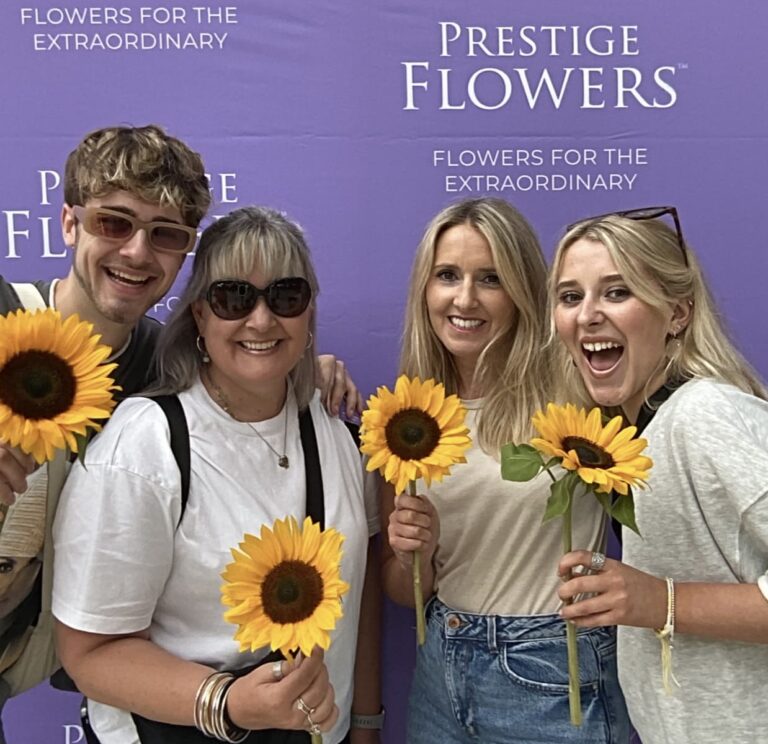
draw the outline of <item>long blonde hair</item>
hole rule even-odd
[[[426,379],[433,378],[443,383],[448,393],[459,394],[459,378],[455,360],[440,341],[429,320],[426,298],[426,288],[434,264],[437,245],[443,234],[453,226],[469,225],[480,233],[488,243],[502,288],[508,294],[516,309],[512,326],[503,330],[487,344],[476,362],[473,381],[482,390],[484,405],[478,424],[479,444],[485,451],[494,454],[508,441],[524,441],[532,435],[531,416],[546,404],[553,388],[553,376],[546,345],[546,266],[537,237],[526,219],[506,201],[494,198],[468,199],[448,206],[435,216],[429,224],[417,250],[411,274],[406,310],[400,366],[401,373]]]
[[[568,230],[558,244],[550,275],[549,288],[550,314],[553,319],[557,299],[556,289],[566,252],[576,241],[584,239],[598,242],[605,246],[623,279],[636,297],[662,313],[675,303],[687,303],[691,310],[688,324],[676,337],[668,339],[667,353],[660,363],[664,365],[664,379],[712,378],[729,383],[748,393],[766,399],[766,390],[759,377],[729,339],[694,253],[686,247],[683,252],[676,232],[659,219],[635,220],[615,215],[610,215],[577,223]],[[571,397],[588,397],[581,378],[566,353],[560,353],[560,362]],[[655,391],[645,390],[646,397]],[[553,321],[550,332],[555,335]]]

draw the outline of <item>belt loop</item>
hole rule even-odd
[[[491,615],[487,617],[487,637],[488,647],[491,652],[496,652],[498,647],[497,646],[496,621],[496,615]]]

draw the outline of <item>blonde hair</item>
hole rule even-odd
[[[269,208],[252,206],[235,210],[212,224],[203,231],[195,257],[192,274],[181,298],[160,334],[156,354],[159,378],[148,394],[177,393],[189,388],[197,379],[202,366],[201,355],[196,345],[198,333],[191,307],[195,301],[204,298],[211,283],[222,279],[247,279],[257,267],[269,280],[288,276],[305,278],[310,284],[313,306],[320,290],[302,230],[283,214]],[[299,408],[306,408],[315,390],[315,343],[316,317],[313,309],[309,322],[310,339],[305,352],[290,374]]]
[[[180,140],[167,134],[159,126],[150,125],[142,127],[112,127],[96,130],[88,134],[67,159],[64,177],[64,198],[68,205],[84,205],[91,198],[104,196],[116,190],[126,191],[147,202],[178,209],[187,225],[197,227],[210,206],[211,198],[208,182],[200,156]]]
[[[700,378],[711,378],[730,383],[744,391],[766,399],[766,390],[759,377],[729,339],[695,255],[686,246],[684,255],[677,233],[659,219],[635,220],[614,214],[578,223],[570,228],[558,244],[550,274],[549,287],[550,315],[552,319],[551,332],[554,337],[554,312],[557,302],[557,285],[566,252],[576,241],[584,239],[598,242],[604,246],[630,290],[642,301],[660,312],[667,312],[674,303],[688,304],[690,308],[689,323],[674,337],[670,337],[666,356],[662,360],[665,380]],[[590,400],[581,378],[564,349],[564,344],[558,344],[561,368],[572,397]],[[646,389],[646,398],[655,391]]]
[[[467,225],[478,231],[488,243],[501,286],[515,306],[514,322],[490,341],[480,355],[475,366],[473,382],[482,390],[484,405],[479,417],[478,430],[479,444],[487,453],[496,453],[505,442],[527,440],[532,433],[531,416],[546,404],[553,388],[549,353],[546,349],[546,266],[537,237],[526,219],[506,201],[494,198],[479,198],[458,202],[445,208],[432,219],[418,247],[411,274],[406,310],[400,366],[401,373],[426,379],[433,378],[444,384],[448,393],[458,394],[460,380],[454,359],[441,342],[430,323],[426,299],[426,288],[434,265],[437,245],[443,234],[453,226]]]

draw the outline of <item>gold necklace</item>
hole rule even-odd
[[[264,444],[277,456],[279,468],[288,469],[290,465],[286,447],[287,443],[288,407],[287,397],[284,406],[285,414],[283,440],[283,454],[280,454],[254,426],[251,422],[244,421],[255,433]],[[218,405],[231,417],[236,421],[240,421],[232,412],[228,401],[220,387],[212,380],[210,374],[206,374],[206,379],[213,391]]]

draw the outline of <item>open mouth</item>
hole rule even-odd
[[[146,285],[151,281],[151,277],[147,277],[133,274],[105,267],[104,270],[110,279],[113,281],[129,287],[138,287]]]
[[[586,342],[582,343],[582,351],[587,360],[589,367],[595,372],[604,373],[612,371],[619,364],[624,352],[624,347],[617,343],[609,341],[601,342]]]

